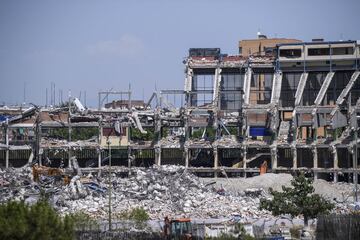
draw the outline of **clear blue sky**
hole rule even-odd
[[[126,90],[130,82],[134,93],[134,98],[142,99],[143,91],[146,100],[154,90],[156,85],[158,89],[183,89],[184,79],[184,68],[182,61],[190,47],[220,47],[223,53],[236,54],[238,40],[254,38],[258,29],[269,37],[285,37],[302,39],[306,41],[321,37],[327,40],[360,40],[360,0],[354,0],[257,0],[246,1],[226,0],[181,0],[177,1],[163,0],[94,1],[90,0],[78,1],[35,1],[1,0],[0,8],[0,103],[21,103],[23,99],[23,86],[26,81],[26,101],[38,104],[45,104],[45,88],[50,89],[50,82],[54,82],[57,89],[62,89],[65,97],[70,88],[73,95],[78,96],[81,91],[87,91],[87,105],[97,106],[97,91],[113,88],[115,90]]]

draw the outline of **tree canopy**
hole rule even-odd
[[[317,194],[314,194],[313,179],[304,177],[306,176],[302,172],[299,176],[295,177],[291,182],[292,187],[288,187],[282,186],[282,192],[276,191],[270,188],[270,193],[273,198],[271,199],[261,199],[260,204],[260,208],[268,210],[272,212],[272,214],[276,216],[284,214],[289,214],[293,217],[301,215],[305,216],[304,217],[304,224],[307,225],[310,218],[316,218],[320,214],[327,214],[334,208],[334,204]]]
[[[15,239],[44,240],[52,239],[55,240],[67,240],[74,239],[74,223],[71,217],[67,216],[63,218],[59,216],[51,206],[45,201],[40,201],[35,204],[30,206],[22,202],[11,201],[5,204],[0,205],[0,239],[15,240]]]

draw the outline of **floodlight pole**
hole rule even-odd
[[[108,171],[109,169],[108,175],[109,173],[108,179],[109,183],[108,188],[109,199],[108,200],[109,207],[108,211],[109,217],[108,215],[109,225],[109,231],[112,231],[112,225],[111,208],[111,194],[112,190],[111,173],[111,148],[110,144],[109,135],[107,140],[109,155],[109,166]]]

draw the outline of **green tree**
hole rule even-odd
[[[272,200],[266,199],[261,199],[260,204],[260,209],[265,209],[271,211],[273,215],[277,216],[284,214],[289,214],[293,217],[303,215],[304,219],[304,223],[307,227],[308,223],[308,220],[312,218],[316,218],[318,214],[327,214],[334,208],[334,204],[317,194],[314,194],[313,180],[310,178],[306,178],[302,172],[299,176],[295,177],[291,182],[292,187],[288,187],[282,186],[282,192],[275,191],[270,188],[270,193],[273,197]]]
[[[47,202],[41,201],[31,206],[26,205],[24,202],[17,202],[13,201],[0,205],[0,239],[6,239],[10,240],[14,239],[44,240],[52,239],[57,240],[67,240],[74,239],[74,226],[73,222],[69,217],[61,218]]]
[[[139,208],[134,208],[121,214],[120,218],[133,221],[135,224],[137,228],[141,229],[146,227],[146,226],[145,222],[149,220],[149,216],[145,209],[138,207]]]

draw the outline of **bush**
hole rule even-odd
[[[5,204],[0,205],[0,239],[5,239],[9,240],[16,239],[43,240],[53,239],[54,240],[65,240],[74,239],[74,224],[71,218],[67,217],[61,218],[47,202],[41,201],[31,206],[26,205],[24,202],[18,202],[12,201]]]
[[[149,221],[149,216],[147,212],[142,208],[138,207],[140,208],[135,208],[126,212],[122,213],[120,217],[123,219],[130,220],[135,222],[137,228],[145,228],[145,223],[148,219]]]
[[[68,216],[69,220],[70,218],[72,223],[73,223],[76,230],[86,230],[88,229],[93,230],[101,228],[97,221],[93,219],[88,215],[82,212],[75,212],[77,213],[69,214]]]

